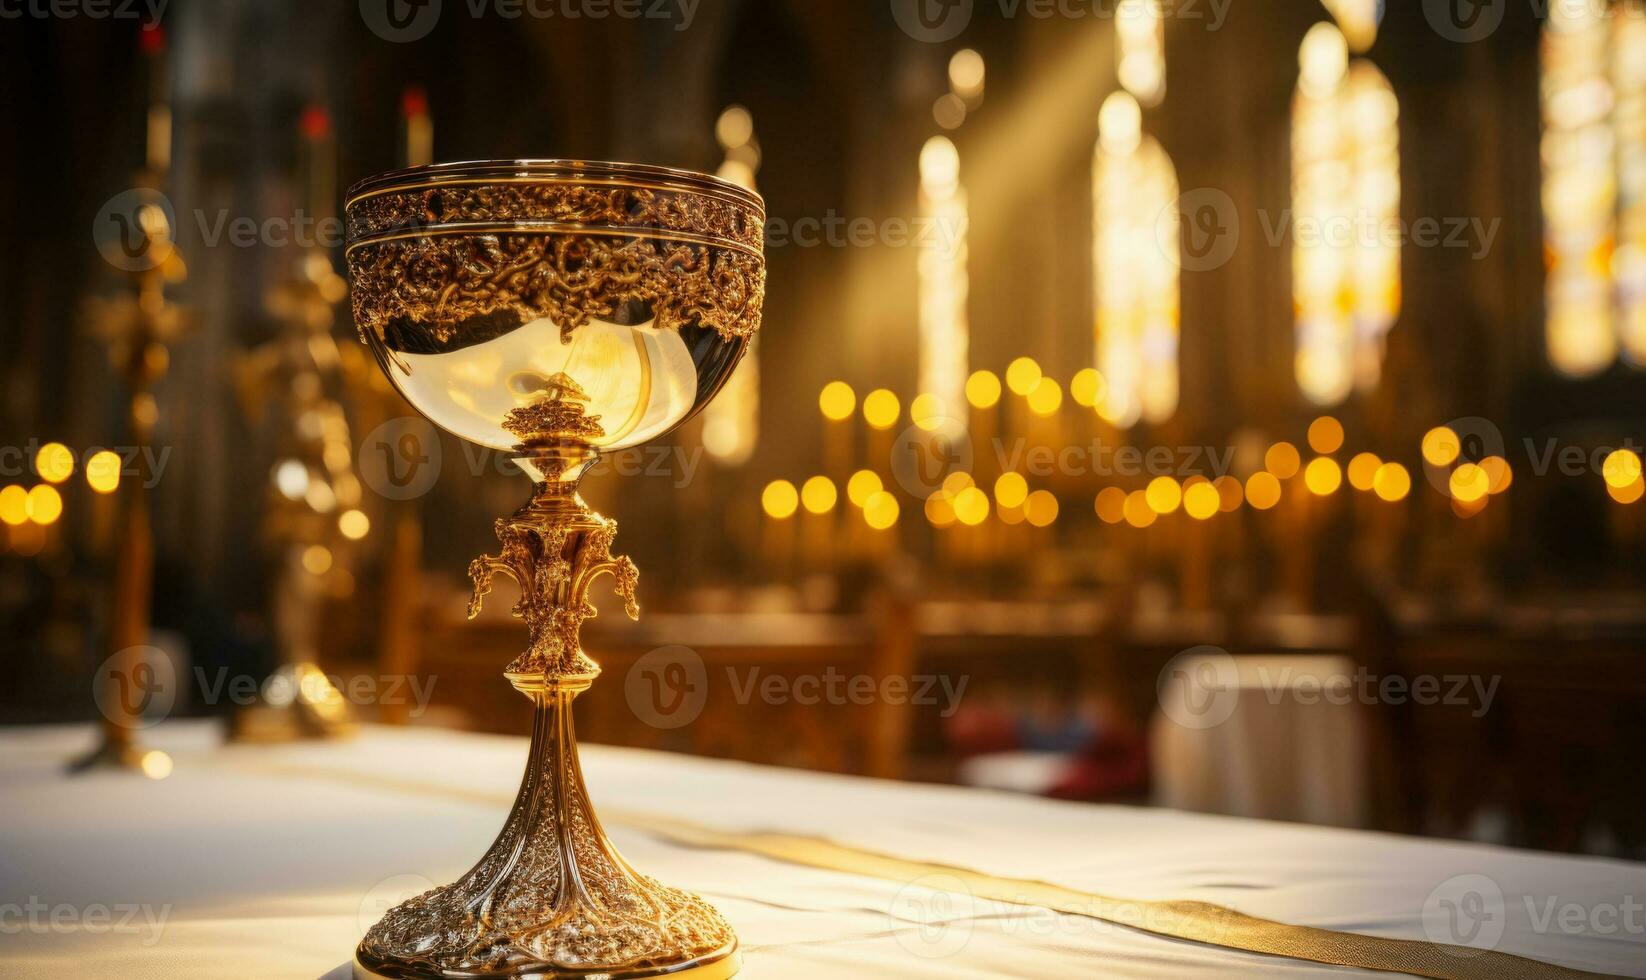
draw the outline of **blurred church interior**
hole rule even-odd
[[[159,26],[116,20],[17,21],[0,30],[6,268],[0,282],[0,667],[0,723],[96,720],[95,673],[125,635],[162,651],[183,682],[172,717],[213,717],[250,740],[267,720],[214,685],[319,665],[356,721],[522,733],[531,709],[497,674],[523,642],[505,600],[466,621],[467,566],[527,490],[509,462],[420,423],[383,381],[350,318],[338,221],[345,187],[363,176],[434,160],[541,158],[641,161],[712,173],[757,189],[768,205],[768,293],[759,344],[716,404],[662,443],[605,459],[583,486],[642,570],[638,623],[604,592],[583,639],[608,679],[577,707],[584,740],[830,771],[1641,858],[1646,852],[1646,795],[1631,748],[1646,742],[1646,481],[1646,16],[1636,4],[1508,5],[1490,38],[1459,41],[1412,3],[1129,4],[1123,17],[1036,17],[980,2],[956,39],[916,37],[883,3],[704,2],[690,20],[475,16],[454,2],[424,36],[387,39],[352,3],[173,0]],[[135,271],[107,237],[123,194],[167,202],[173,255]],[[1268,704],[1204,726],[1171,699],[1202,670],[1233,671],[1211,694]],[[136,540],[123,501],[141,484],[150,582],[129,577]],[[135,628],[115,594],[136,581],[150,597]]]

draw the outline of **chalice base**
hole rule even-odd
[[[586,978],[590,980],[635,980],[641,978],[666,977],[670,980],[726,980],[736,975],[741,967],[741,954],[735,950],[730,954],[715,960],[690,962],[637,972],[586,971],[574,972],[529,972],[521,974],[461,974],[414,972],[404,972],[398,967],[384,967],[385,972],[379,972],[358,959],[353,963],[354,980],[412,980],[418,978],[517,976],[534,980],[555,980],[559,978]]]
[[[635,872],[609,842],[589,802],[576,751],[571,709],[573,698],[592,683],[593,675],[548,677],[510,673],[509,681],[534,701],[534,726],[530,755],[520,791],[500,835],[478,864],[455,883],[437,888],[391,909],[356,950],[355,977],[392,980],[478,978],[612,978],[672,977],[717,980],[735,975],[741,962],[734,933],[720,914],[702,899]]]

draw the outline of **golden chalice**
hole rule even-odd
[[[535,705],[531,752],[517,799],[496,842],[467,875],[391,909],[357,947],[357,977],[728,977],[740,967],[736,938],[726,921],[702,899],[635,872],[607,841],[584,788],[572,726],[572,699],[590,686],[600,669],[580,648],[579,625],[596,611],[587,599],[592,582],[609,572],[631,618],[637,615],[635,566],[609,552],[617,525],[590,510],[578,493],[579,480],[600,452],[631,447],[668,433],[704,406],[726,381],[759,324],[764,291],[763,204],[755,193],[712,177],[648,166],[569,161],[502,161],[420,167],[370,178],[349,189],[347,258],[354,312],[364,339],[399,392],[433,423],[464,439],[509,453],[534,482],[533,496],[516,514],[495,524],[502,551],[472,563],[472,617],[500,571],[520,585],[514,612],[528,627],[529,645],[504,674]]]

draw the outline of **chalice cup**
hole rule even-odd
[[[347,192],[347,258],[353,310],[363,338],[398,391],[430,421],[462,439],[508,453],[533,482],[532,497],[513,515],[494,524],[502,549],[472,562],[472,618],[500,572],[519,585],[513,613],[527,624],[528,649],[505,668],[505,678],[535,705],[530,754],[518,796],[495,843],[465,876],[392,908],[358,945],[356,977],[416,978],[729,977],[741,965],[735,935],[722,916],[701,899],[634,871],[607,840],[584,787],[573,732],[572,701],[590,687],[601,668],[580,648],[580,625],[597,611],[589,602],[590,586],[609,573],[630,617],[637,617],[635,565],[610,552],[617,525],[591,510],[578,493],[579,480],[600,453],[632,447],[665,435],[702,408],[725,383],[759,325],[764,292],[763,203],[755,193],[709,176],[649,166],[573,161],[501,161],[427,166],[376,176]]]

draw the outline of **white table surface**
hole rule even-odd
[[[466,871],[495,835],[519,778],[526,740],[431,730],[368,728],[348,743],[226,748],[204,723],[167,722],[145,736],[175,757],[176,771],[164,781],[111,773],[67,777],[61,764],[93,741],[90,728],[0,729],[0,975],[10,978],[117,977],[133,980],[346,977],[353,946],[386,905]],[[1466,887],[1500,891],[1498,949],[1583,969],[1646,977],[1646,944],[1638,905],[1646,896],[1646,866],[1162,810],[1061,803],[992,792],[841,777],[586,745],[583,764],[597,806],[654,812],[734,830],[786,830],[920,859],[1138,899],[1198,899],[1290,923],[1424,940],[1424,909]],[[985,902],[943,892],[941,881],[892,882],[778,863],[752,855],[685,849],[618,826],[607,828],[633,865],[707,897],[729,917],[744,944],[747,978],[1078,976],[1171,978],[1381,975],[1170,940],[1089,919]],[[462,788],[450,797],[348,776],[353,771]]]

